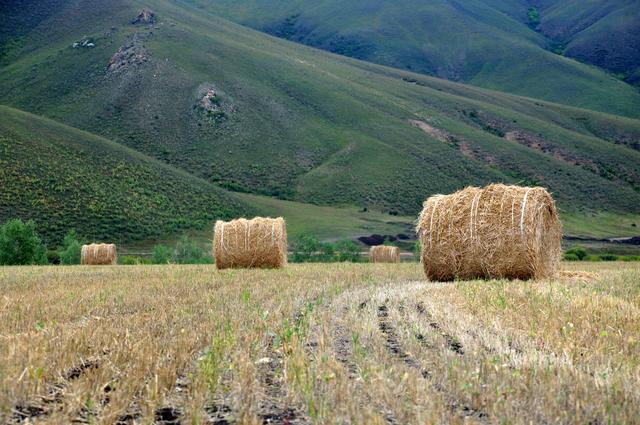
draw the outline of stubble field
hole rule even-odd
[[[215,270],[214,266],[31,267],[0,269],[0,423],[159,423],[163,424],[190,423],[482,423],[633,423],[640,415],[640,265],[632,263],[564,264],[564,277],[551,281],[472,281],[448,283],[427,282],[418,264],[333,264],[291,265],[284,270]]]

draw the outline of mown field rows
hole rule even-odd
[[[640,265],[633,263],[565,264],[563,277],[552,281],[473,281],[449,283],[426,282],[418,263],[395,264],[299,264],[280,270],[215,270],[214,266],[36,267],[0,268],[0,423],[18,423],[30,420],[47,423],[236,423],[631,423],[640,416],[640,338]]]

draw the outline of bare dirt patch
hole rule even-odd
[[[417,120],[409,120],[409,123],[414,127],[418,128],[427,134],[436,139],[444,143],[452,143],[453,137],[446,130],[438,129],[423,121]]]

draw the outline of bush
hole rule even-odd
[[[570,249],[565,252],[565,258],[567,254],[569,254],[575,256],[578,260],[582,261],[583,260],[587,257],[587,252],[584,247],[577,246]]]
[[[173,261],[177,264],[200,264],[211,263],[213,262],[212,258],[206,256],[205,251],[186,235],[184,235],[177,241],[173,256]]]
[[[65,265],[69,265],[80,264],[81,258],[81,253],[82,245],[78,240],[76,232],[74,230],[70,230],[65,236],[63,240],[62,248],[59,252],[60,263]]]
[[[620,256],[619,259],[619,260],[624,261],[640,261],[640,256],[638,255],[628,255],[624,256]]]
[[[294,252],[291,258],[292,262],[306,262],[317,261],[318,252],[320,252],[322,248],[321,244],[317,236],[310,234],[301,234],[294,243]]]
[[[538,9],[535,7],[530,7],[527,12],[528,24],[529,27],[535,30],[537,30],[540,24],[540,15]]]
[[[153,255],[151,261],[154,264],[167,264],[171,262],[172,258],[172,250],[170,247],[163,245],[155,245],[153,249]]]
[[[35,230],[35,224],[33,221],[23,222],[19,219],[14,219],[8,221],[0,227],[0,265],[18,265],[47,264],[46,250]]]
[[[600,256],[600,260],[603,261],[616,261],[618,260],[618,256],[617,255],[609,254],[601,254]]]
[[[362,259],[359,246],[353,241],[349,240],[343,240],[336,243],[334,248],[335,252],[334,256],[334,260],[340,262],[360,262]]]
[[[415,260],[419,262],[421,261],[421,245],[420,241],[416,241],[414,245],[414,247],[413,251]]]
[[[354,262],[358,262],[362,260],[358,244],[350,240],[343,240],[333,244],[320,242],[317,236],[310,234],[304,234],[299,236],[293,245],[294,251],[291,257],[291,262],[331,262],[336,261],[343,262],[347,261]]]
[[[47,263],[50,264],[56,265],[61,264],[61,261],[60,256],[58,251],[54,250],[48,250],[47,249],[46,254]]]
[[[121,256],[119,262],[123,265],[134,265],[151,264],[151,260],[142,257],[134,256]]]
[[[320,244],[320,253],[317,259],[318,262],[328,262],[332,261],[335,255],[336,255],[335,248],[332,244],[328,243],[322,243],[324,244]]]
[[[573,253],[565,253],[564,256],[564,260],[567,261],[580,261],[580,258],[576,255]]]
[[[125,265],[135,265],[139,264],[137,258],[132,256],[120,256],[119,259],[120,264]]]

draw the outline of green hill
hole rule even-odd
[[[514,0],[437,0],[431,1],[399,0],[382,2],[378,0],[337,1],[280,0],[183,0],[200,8],[277,36],[352,57],[483,87],[616,114],[638,117],[640,113],[640,95],[636,89],[612,77],[602,70],[579,62],[568,57],[601,67],[628,77],[630,82],[640,63],[640,3],[632,0],[559,1],[555,0],[530,1]]]
[[[540,17],[539,31],[555,42],[558,47],[562,49],[565,55],[601,67],[619,75],[631,84],[640,85],[640,2],[633,0],[620,0],[612,1],[602,0],[585,2],[577,0],[544,0],[536,2]]]
[[[0,214],[0,222],[15,217],[35,220],[47,244],[58,243],[67,231],[74,229],[87,240],[126,241],[154,238],[196,227],[208,226],[215,218],[226,218],[253,213],[254,209],[235,197],[197,178],[100,137],[8,107],[0,106]]]
[[[204,182],[223,188],[308,203],[374,210],[398,215],[415,215],[425,197],[435,193],[448,193],[470,184],[479,185],[494,181],[542,185],[550,188],[563,210],[574,215],[584,211],[632,215],[640,213],[640,121],[477,88],[343,57],[265,35],[230,22],[186,4],[160,0],[141,2],[83,0],[78,2],[58,1],[55,10],[27,26],[8,63],[0,68],[0,102],[93,133],[92,140],[111,140],[109,146],[126,145],[133,158],[155,157],[148,173],[156,172],[155,177],[108,175],[112,182],[104,186],[93,176],[90,156],[56,155],[47,150],[32,153],[11,140],[40,140],[40,144],[56,143],[44,131],[34,130],[5,114],[0,128],[10,155],[1,156],[20,171],[9,176],[0,193],[5,199],[20,189],[23,200],[5,207],[3,214],[39,216],[65,228],[65,213],[53,216],[51,211],[63,211],[66,195],[59,195],[55,209],[36,200],[43,186],[24,186],[20,176],[31,169],[52,169],[46,175],[69,176],[67,185],[85,181],[104,190],[100,198],[108,201],[93,215],[104,231],[123,228],[121,238],[144,239],[182,228],[195,228],[215,216],[228,216],[246,211],[250,198],[234,198]],[[146,228],[128,216],[127,205],[136,205],[138,198],[126,198],[136,182],[156,194],[163,188],[161,168],[178,181],[158,215],[166,219],[152,229],[151,216],[145,216]],[[73,218],[81,221],[90,199],[81,192]],[[154,11],[153,23],[132,23],[145,5]],[[102,218],[108,210],[121,211],[109,222]]]

